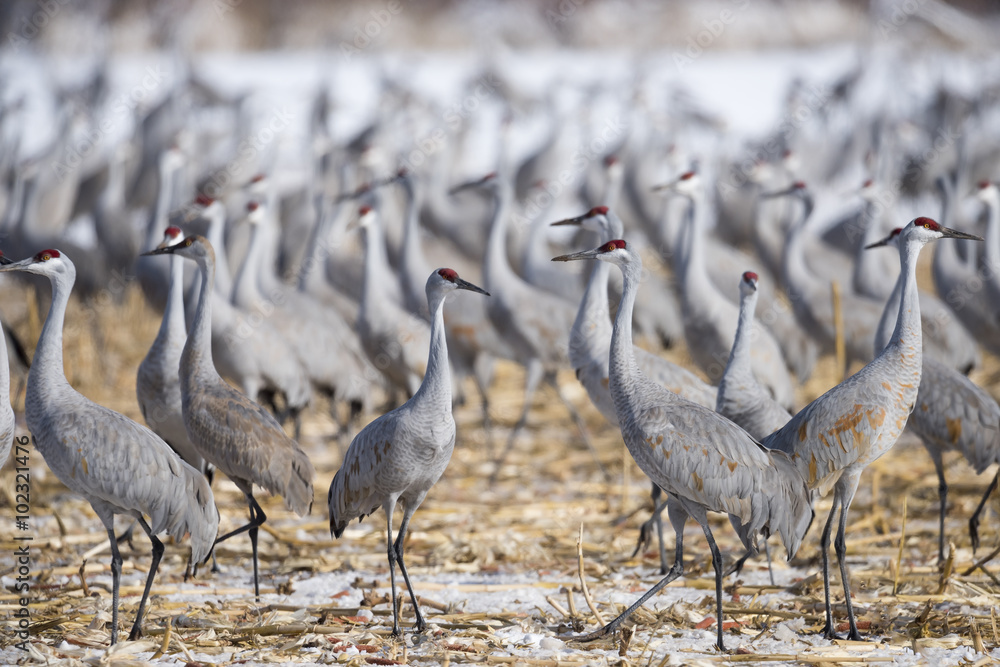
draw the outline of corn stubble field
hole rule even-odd
[[[111,611],[109,558],[105,534],[87,502],[68,492],[48,471],[39,454],[31,453],[32,645],[27,655],[12,648],[5,630],[3,659],[57,664],[171,662],[414,664],[691,664],[728,662],[823,663],[985,664],[995,660],[1000,639],[996,616],[998,559],[972,567],[1000,545],[996,496],[988,504],[981,527],[982,547],[973,555],[966,524],[993,472],[978,477],[960,457],[945,460],[950,487],[948,537],[956,546],[944,568],[936,566],[937,478],[924,448],[909,433],[865,473],[849,519],[847,546],[860,628],[869,642],[829,641],[821,638],[823,598],[819,537],[831,498],[818,500],[814,524],[797,557],[789,563],[774,539],[774,587],[769,583],[763,554],[724,582],[728,656],[714,650],[713,570],[708,550],[697,524],[687,523],[685,574],[634,615],[636,634],[582,645],[564,637],[610,619],[659,579],[656,546],[631,559],[639,528],[651,508],[648,481],[632,461],[617,431],[606,425],[568,372],[560,380],[586,419],[611,481],[607,483],[550,389],[540,391],[528,425],[493,487],[486,482],[521,405],[522,369],[502,363],[494,383],[492,445],[483,429],[474,388],[466,387],[469,402],[455,411],[459,437],[451,464],[416,515],[406,544],[410,574],[431,628],[421,636],[412,635],[413,612],[400,581],[405,640],[392,639],[383,512],[350,527],[339,542],[329,536],[325,494],[348,443],[322,403],[306,414],[301,442],[316,467],[316,500],[311,515],[301,520],[285,510],[280,499],[260,498],[268,518],[261,536],[261,603],[253,601],[249,539],[230,539],[216,550],[222,573],[202,569],[193,581],[183,582],[188,546],[169,542],[152,594],[143,639],[106,650]],[[141,421],[134,395],[135,371],[159,325],[136,285],[128,286],[120,303],[103,301],[89,311],[73,300],[67,318],[65,353],[67,378],[87,397]],[[33,289],[8,280],[0,305],[31,351],[44,317]],[[137,532],[133,547],[123,545],[123,619],[133,616],[150,561],[149,541]],[[222,516],[220,533],[243,524],[247,509],[241,493],[220,474],[213,487]],[[12,465],[3,471],[0,541],[6,555],[16,550]],[[797,397],[801,406],[837,382],[834,359],[826,357]],[[714,529],[727,562],[743,551],[723,515],[712,516]],[[1000,395],[1000,362],[989,355],[972,379]],[[18,596],[11,592],[14,559],[4,558],[2,607],[9,626]],[[834,612],[838,623],[845,619],[839,575],[835,575]],[[669,354],[677,362],[687,357],[682,348]],[[920,281],[928,282],[925,256]],[[24,395],[14,399],[20,417]]]

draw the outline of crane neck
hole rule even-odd
[[[429,319],[430,315],[425,295],[420,293],[419,287],[422,276],[430,274],[420,243],[419,230],[419,213],[421,206],[420,196],[411,177],[406,177],[401,180],[405,195],[405,213],[401,260],[401,272],[404,277],[404,290],[408,309]]]
[[[212,355],[211,342],[213,288],[216,272],[216,261],[211,252],[208,257],[198,260],[201,276],[198,304],[193,323],[181,356],[181,377],[193,380],[197,378],[213,378],[217,376]]]
[[[411,400],[418,401],[435,400],[450,410],[452,405],[451,374],[449,364],[444,319],[445,293],[440,288],[436,289],[428,285],[426,291],[428,306],[431,315],[429,355],[425,373],[420,386]]]
[[[376,213],[373,219],[364,226],[365,236],[365,257],[362,292],[362,307],[371,307],[376,301],[389,298],[382,282],[394,274],[390,268],[387,256],[385,241],[378,215]]]
[[[812,207],[803,202],[803,210],[801,219],[798,224],[791,226],[784,250],[784,280],[793,298],[801,297],[815,292],[821,288],[812,289],[811,285],[817,281],[814,274],[808,267],[805,260],[805,238]]]
[[[907,348],[921,353],[922,338],[919,297],[916,276],[917,261],[922,242],[911,239],[900,239],[900,257],[901,271],[899,280],[900,286],[899,303],[895,325],[887,347]]]
[[[574,369],[578,369],[595,359],[604,358],[608,353],[612,335],[612,330],[608,297],[608,283],[610,267],[606,262],[596,261],[593,267],[571,330],[569,354],[571,364]]]
[[[169,286],[164,313],[156,339],[156,343],[165,344],[169,341],[183,341],[187,334],[186,330],[184,304],[184,258],[172,254],[169,258]]]
[[[507,251],[507,213],[512,195],[510,186],[504,181],[497,183],[492,192],[494,205],[494,209],[490,229],[485,260],[484,273],[486,280],[486,289],[492,291],[514,277],[514,273],[508,262]]]
[[[852,280],[855,291],[864,293],[867,286],[878,283],[880,278],[878,261],[873,253],[864,249],[869,245],[879,240],[881,236],[879,222],[875,216],[878,209],[875,202],[867,201],[861,213],[861,222],[865,225],[862,236],[855,249],[855,259]]]
[[[331,218],[339,215],[342,205],[336,204],[332,211],[328,211],[327,207],[322,195],[318,193],[315,197],[316,220],[312,228],[307,244],[307,253],[299,268],[297,286],[298,292],[307,292],[311,283],[321,275],[318,268],[324,261],[324,255],[328,255],[326,241]]]
[[[630,260],[620,266],[623,276],[623,293],[619,303],[612,334],[609,359],[609,371],[610,387],[620,425],[630,422],[628,412],[632,403],[631,399],[635,389],[636,378],[639,372],[634,355],[632,335],[632,318],[642,270],[641,257],[633,250],[629,250]]]
[[[260,299],[260,292],[258,278],[259,268],[263,260],[262,255],[262,234],[258,224],[251,223],[249,246],[243,261],[238,271],[232,290],[230,301],[239,307],[250,309],[257,307]]]
[[[75,279],[75,267],[67,261],[68,272],[50,276],[52,298],[48,314],[42,329],[29,372],[25,398],[26,417],[29,430],[38,431],[36,417],[44,419],[44,414],[35,413],[35,409],[42,409],[45,413],[44,407],[52,402],[56,394],[72,390],[65,375],[63,363],[63,332],[66,309]]]
[[[984,239],[984,258],[991,273],[994,274],[1000,270],[1000,191],[994,186],[986,199],[987,215],[987,221]],[[975,253],[971,251],[968,255],[974,257]],[[971,245],[972,241],[965,241],[966,244]]]
[[[747,293],[741,293],[739,317],[733,345],[720,385],[724,382],[735,380],[742,381],[753,378],[751,356],[751,342],[753,335],[754,317],[758,296],[758,291],[754,290]]]
[[[154,248],[168,223],[169,207],[174,186],[175,176],[175,170],[169,166],[161,168],[160,181],[154,213],[147,226],[144,249]]]
[[[216,209],[210,211],[208,216],[209,222],[206,236],[215,251],[215,255],[213,271],[214,275],[214,287],[228,300],[232,292],[232,279],[227,257],[224,237],[225,213],[218,204]]]

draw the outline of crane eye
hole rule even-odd
[[[186,247],[190,247],[193,243],[193,237],[187,237],[189,238],[185,239],[184,243]]]

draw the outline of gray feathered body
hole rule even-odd
[[[631,332],[624,323],[629,322],[634,304],[634,286],[641,272],[641,264],[637,254],[622,267],[626,284],[625,294],[617,316],[610,358],[611,391],[625,443],[640,468],[662,489],[675,497],[690,515],[705,526],[707,510],[725,512],[739,520],[741,540],[749,550],[756,551],[755,537],[759,533],[779,533],[790,556],[795,553],[812,520],[810,497],[803,480],[786,454],[767,450],[736,425],[712,410],[683,399],[647,378],[640,372],[631,351]]]
[[[919,436],[933,458],[938,461],[944,451],[958,451],[965,457],[977,473],[981,473],[992,464],[1000,461],[1000,407],[990,394],[963,375],[945,365],[931,359],[924,359],[921,381],[914,408],[907,425]]]

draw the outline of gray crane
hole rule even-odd
[[[639,607],[671,581],[683,574],[683,526],[688,516],[693,517],[703,529],[711,551],[716,576],[717,646],[724,651],[722,612],[722,559],[708,523],[707,511],[720,511],[737,517],[739,537],[748,550],[755,553],[757,534],[780,533],[789,555],[793,557],[813,517],[806,483],[786,453],[766,449],[739,427],[709,408],[688,401],[649,380],[639,369],[633,352],[631,319],[642,268],[641,257],[622,240],[613,240],[593,250],[553,258],[560,261],[596,259],[616,264],[623,272],[623,297],[616,316],[610,346],[609,369],[610,388],[623,438],[636,463],[654,482],[677,501],[669,516],[676,533],[675,562],[666,576],[623,613],[601,629],[583,637],[584,642],[612,633]]]
[[[491,197],[494,205],[484,267],[484,279],[487,289],[495,296],[489,300],[487,311],[494,326],[511,348],[514,358],[525,367],[524,401],[520,416],[496,464],[491,480],[495,480],[518,435],[524,427],[538,383],[543,379],[552,386],[572,417],[584,441],[606,478],[607,474],[600,462],[581,417],[559,387],[556,376],[559,367],[568,365],[569,335],[577,311],[571,304],[555,295],[538,289],[522,280],[513,270],[508,261],[506,236],[509,210],[513,193],[508,178],[491,172],[481,179],[460,185],[451,190],[452,194],[471,189],[486,191]]]
[[[423,631],[426,627],[404,563],[403,546],[411,517],[447,467],[454,448],[456,430],[452,410],[451,380],[444,323],[444,304],[446,296],[459,288],[488,295],[486,291],[461,279],[453,269],[442,268],[432,273],[425,284],[429,310],[432,315],[429,351],[425,374],[419,388],[407,402],[370,423],[353,440],[329,488],[328,499],[331,532],[339,539],[352,519],[368,516],[381,507],[385,510],[387,526],[387,548],[393,607],[393,635],[401,635],[394,566],[398,563],[415,611],[417,632]],[[402,521],[393,542],[393,518],[395,507],[400,500],[405,506]]]
[[[1000,407],[990,394],[953,368],[936,360],[925,357],[915,407],[908,420],[907,427],[920,438],[934,463],[939,481],[940,514],[939,519],[939,562],[944,560],[945,526],[948,486],[944,475],[943,454],[949,451],[959,451],[980,475],[991,465],[1000,462]],[[901,292],[901,280],[896,285],[887,302],[875,343],[876,350],[884,349],[894,325]],[[998,482],[999,472],[993,479],[969,522],[970,535],[974,552],[979,546],[978,526],[980,514]],[[885,238],[868,246],[897,246],[901,229],[897,228]]]
[[[569,350],[570,364],[594,405],[612,426],[619,426],[609,386],[609,351],[612,335],[608,291],[610,265],[597,261],[592,270],[570,336]],[[634,354],[640,369],[649,379],[692,402],[711,408],[716,405],[716,390],[693,373],[639,347],[634,347]],[[553,223],[553,226],[576,225],[598,234],[602,243],[620,237],[623,230],[622,222],[608,207],[598,206],[583,215]],[[654,526],[658,539],[662,573],[666,574],[669,568],[663,537],[661,514],[664,505],[659,502],[661,489],[653,483],[651,494],[654,510],[650,519],[643,524],[634,557],[648,542],[650,532]]]
[[[750,352],[753,341],[753,331],[752,327],[757,300],[757,290],[758,276],[754,271],[743,272],[740,283],[740,304],[739,319],[730,356],[718,387],[715,410],[734,422],[756,439],[761,440],[791,420],[790,412],[770,397],[767,391],[757,380],[753,373]]]
[[[69,258],[52,248],[25,260],[0,266],[0,271],[23,271],[47,277],[52,285],[52,302],[35,351],[28,381],[25,402],[26,424],[50,470],[71,490],[85,497],[107,530],[112,554],[111,570],[113,579],[111,644],[117,642],[119,590],[122,560],[114,533],[114,514],[134,516],[152,542],[152,558],[143,593],[129,637],[130,641],[141,636],[141,620],[164,546],[156,536],[165,531],[179,540],[190,532],[193,562],[200,562],[208,556],[218,529],[219,516],[209,484],[203,474],[180,459],[155,433],[118,413],[90,401],[71,387],[64,373],[62,333],[66,309],[75,278],[75,267]]]
[[[188,435],[205,459],[227,475],[245,495],[250,509],[250,522],[217,539],[217,543],[244,532],[249,534],[252,546],[255,596],[259,601],[259,585],[257,543],[258,529],[267,519],[253,495],[253,483],[272,493],[284,496],[286,506],[301,516],[306,515],[312,507],[314,469],[307,456],[295,441],[288,437],[270,413],[228,384],[219,375],[212,360],[212,295],[215,272],[215,252],[206,238],[196,235],[188,237],[178,244],[155,248],[146,255],[176,254],[196,262],[201,272],[198,308],[181,356],[180,371],[183,416]]]
[[[211,484],[214,469],[209,465],[188,436],[183,419],[179,371],[181,355],[187,336],[183,299],[184,279],[184,259],[178,256],[169,258],[169,287],[160,328],[147,354],[139,366],[136,381],[136,394],[141,413],[148,426],[168,444],[185,461],[205,474]],[[183,240],[182,230],[175,226],[166,228],[160,247],[173,245]]]
[[[915,268],[919,251],[927,243],[941,238],[980,239],[974,236],[944,227],[930,218],[918,217],[909,223],[900,235],[901,299],[895,327],[890,341],[877,357],[856,373],[815,400],[798,413],[784,426],[762,442],[767,447],[788,452],[811,489],[825,493],[834,488],[833,504],[821,538],[826,618],[824,633],[829,638],[836,638],[830,602],[829,545],[834,516],[840,512],[835,546],[844,588],[850,639],[860,640],[850,594],[850,583],[846,562],[845,530],[848,512],[863,470],[892,447],[902,432],[915,403],[921,379],[922,338]]]

